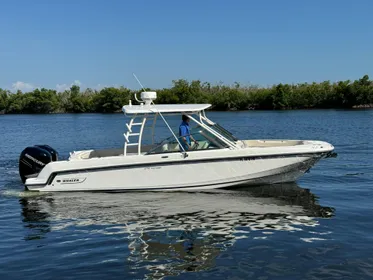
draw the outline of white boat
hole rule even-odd
[[[191,104],[155,105],[156,92],[141,92],[141,105],[132,105],[131,101],[123,107],[124,114],[131,117],[124,134],[124,147],[119,149],[85,150],[72,152],[67,160],[58,160],[58,153],[52,148],[46,145],[38,145],[26,148],[21,154],[19,162],[20,176],[27,190],[38,191],[129,191],[162,190],[192,190],[222,188],[244,185],[272,184],[296,181],[300,177],[321,159],[329,155],[334,149],[333,145],[323,141],[307,140],[240,140],[218,124],[209,119],[204,112],[212,105],[208,104]],[[191,121],[191,134],[198,143],[194,143],[189,150],[185,150],[181,144],[181,138],[171,128],[166,119],[170,115],[187,115]],[[155,125],[160,118],[169,130],[171,136],[160,143],[154,143]],[[146,133],[150,142],[145,144]]]

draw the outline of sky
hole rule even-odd
[[[131,73],[135,73],[145,87],[154,88],[170,87],[175,79],[200,80],[204,82],[231,84],[235,82],[245,85],[269,86],[273,84],[348,80],[355,80],[367,74],[373,79],[373,1],[369,0],[259,0],[190,0],[186,1],[164,0],[33,0],[0,0],[0,88],[28,90],[38,87],[45,87],[62,91],[74,84],[81,86],[99,89],[108,86],[123,86],[138,90],[139,85]]]

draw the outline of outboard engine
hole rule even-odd
[[[56,150],[47,145],[36,145],[29,147],[25,148],[22,152],[19,159],[19,173],[22,181],[24,184],[27,178],[37,176],[45,166],[50,162],[58,160],[58,154]]]
[[[48,151],[51,155],[52,157],[52,161],[57,161],[58,159],[58,152],[54,149],[51,147],[47,145],[35,145],[35,146]]]

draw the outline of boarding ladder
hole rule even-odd
[[[123,134],[125,139],[124,148],[124,154],[122,155],[126,156],[127,154],[128,147],[133,146],[138,146],[138,150],[137,154],[140,155],[141,153],[141,147],[142,139],[144,135],[150,135],[151,137],[151,144],[154,144],[154,129],[156,121],[157,115],[158,114],[153,114],[149,116],[145,115],[141,116],[142,120],[135,121],[141,117],[136,115],[132,117],[132,118],[129,123],[126,123],[127,131],[127,132]],[[151,122],[151,126],[146,126],[146,122]],[[135,127],[139,127],[139,131],[135,133]],[[131,136],[131,141],[130,142],[130,138]]]

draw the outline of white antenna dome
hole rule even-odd
[[[144,91],[146,92],[141,92],[141,98],[145,103],[145,105],[150,105],[157,97],[157,93],[153,91]]]

